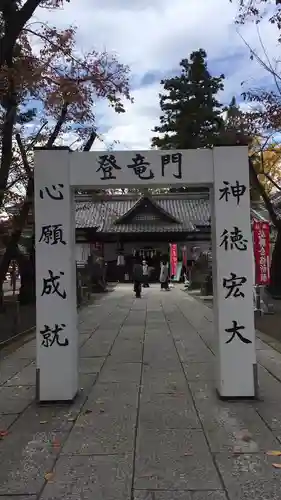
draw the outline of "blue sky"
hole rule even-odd
[[[272,85],[271,81],[258,64],[249,60],[249,52],[238,32],[233,20],[237,11],[236,0],[232,4],[227,0],[71,0],[63,9],[53,12],[42,10],[36,11],[36,18],[64,28],[71,24],[78,26],[77,46],[82,52],[90,49],[105,50],[118,55],[120,61],[130,66],[132,74],[132,94],[134,98],[134,104],[126,104],[127,113],[118,116],[103,102],[98,102],[96,106],[97,125],[102,141],[96,141],[93,149],[103,149],[114,141],[119,141],[118,149],[149,149],[153,126],[158,124],[160,112],[158,95],[161,90],[160,80],[177,72],[180,60],[189,56],[192,51],[203,48],[207,51],[210,71],[215,75],[226,74],[225,90],[222,97],[227,104],[234,94],[239,100],[242,91],[241,82],[246,81],[244,88]],[[272,58],[277,57],[279,52],[275,28],[268,23],[263,23],[259,28],[264,43]],[[248,43],[262,55],[255,24],[249,24],[242,29],[238,28]]]

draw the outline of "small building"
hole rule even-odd
[[[161,259],[169,256],[169,243],[177,243],[179,261],[184,251],[188,261],[193,259],[195,255],[209,250],[211,246],[211,230],[209,192],[205,190],[196,192],[157,194],[128,194],[103,196],[99,200],[98,195],[76,195],[76,260],[81,263],[87,261],[89,255],[94,251],[102,256],[107,264],[107,280],[113,280],[118,279],[123,280],[125,275],[131,273],[133,258],[137,255],[147,260],[149,265],[155,269],[151,279],[158,279]],[[268,213],[260,203],[254,203],[251,209],[252,217],[259,220],[268,220]]]
[[[184,250],[190,260],[196,246],[203,250],[208,250],[210,246],[211,235],[209,201],[209,192],[198,193],[146,195],[135,194],[103,196],[102,200],[92,200],[88,197],[76,197],[76,257],[78,261],[85,261],[90,253],[93,246],[100,249],[104,258],[108,265],[108,280],[121,277],[118,268],[123,268],[121,274],[130,274],[133,258],[137,255],[147,260],[149,266],[154,268],[156,275],[159,276],[160,261],[165,256],[169,256],[169,243],[177,243],[179,255]]]

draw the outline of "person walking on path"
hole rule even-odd
[[[160,276],[161,290],[169,290],[169,284],[168,286],[169,277],[169,273],[168,266],[167,262],[162,262],[161,265]]]
[[[143,286],[144,288],[148,288],[149,286],[149,270],[147,262],[144,259],[142,263],[143,269],[143,279],[144,281]]]
[[[143,280],[143,267],[139,260],[136,260],[133,266],[133,275],[134,291],[136,295],[136,298],[141,298],[141,288]]]

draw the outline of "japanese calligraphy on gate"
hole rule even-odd
[[[247,276],[241,273],[243,257],[247,252],[249,245],[249,236],[245,234],[241,225],[243,221],[243,197],[249,196],[246,185],[237,179],[233,183],[226,179],[221,181],[221,185],[218,190],[218,199],[221,204],[221,210],[231,210],[232,214],[232,219],[236,223],[230,227],[222,227],[220,233],[219,248],[223,250],[225,255],[224,261],[228,263],[228,269],[224,276],[220,276],[220,286],[222,287],[224,300],[230,304],[230,312],[226,321],[230,324],[224,325],[225,337],[224,343],[228,345],[235,341],[245,344],[252,344],[251,340],[247,338],[247,334],[246,327],[236,315],[236,311],[235,304],[240,307],[245,298],[248,279]]]
[[[106,181],[111,180],[116,180],[118,175],[118,171],[128,171],[130,170],[135,174],[136,178],[142,181],[150,181],[155,178],[154,168],[158,169],[161,164],[161,177],[164,178],[167,174],[169,168],[173,168],[173,176],[178,179],[182,179],[182,153],[179,152],[171,154],[160,154],[158,157],[158,165],[156,164],[151,165],[151,163],[144,154],[137,152],[136,154],[132,153],[130,160],[123,164],[117,161],[116,154],[111,153],[97,156],[98,169],[95,171],[100,174],[100,180]]]
[[[159,186],[173,184],[186,185],[184,183],[200,185],[204,178],[204,184],[211,184],[213,179],[212,169],[207,167],[211,165],[212,157],[212,150],[177,150],[119,151],[91,152],[86,155],[74,152],[70,155],[70,172],[71,184],[77,186],[86,186],[90,184],[97,186],[134,186],[144,184]],[[233,184],[224,187],[225,191],[222,196],[233,196],[238,204],[243,194],[243,186]],[[49,190],[53,196],[57,195],[58,185],[55,193],[50,185]],[[79,169],[75,168],[79,161]],[[47,196],[46,191],[41,194]]]
[[[256,277],[255,275],[257,285],[265,285],[269,284],[270,274],[270,227],[268,222],[254,221],[253,226],[254,253],[255,261]]]
[[[45,297],[52,297],[56,300],[66,301],[67,297],[67,293],[63,284],[65,274],[63,270],[54,269],[46,269],[45,275],[42,276],[41,287],[41,296],[43,301]],[[44,245],[50,248],[54,252],[60,247],[64,248],[67,244],[64,233],[64,225],[55,220],[49,220],[47,224],[41,224],[39,236],[37,239],[37,245]],[[52,348],[53,346],[66,347],[70,344],[65,331],[66,325],[65,323],[58,324],[58,323],[53,324],[50,318],[50,323],[39,326],[39,331],[41,338],[41,346],[45,348]],[[55,212],[59,217],[61,207],[59,203],[64,201],[64,183],[49,185],[40,187],[37,199],[46,203],[55,204],[56,208]],[[45,308],[48,310],[50,303],[46,301]],[[44,206],[42,206],[42,211],[44,214]]]

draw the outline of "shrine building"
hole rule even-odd
[[[169,244],[176,243],[178,251],[178,261],[183,260],[183,254],[187,261],[192,260],[194,254],[210,250],[211,244],[211,231],[209,193],[207,189],[196,192],[157,194],[140,194],[105,195],[99,200],[97,195],[76,195],[76,261],[81,264],[87,261],[89,255],[94,251],[99,253],[104,259],[107,264],[107,281],[123,280],[126,273],[130,274],[134,257],[139,256],[147,261],[149,266],[154,268],[152,279],[158,279],[161,259],[169,254]],[[261,216],[259,206],[252,210],[252,217],[261,220],[266,220],[263,213]]]

